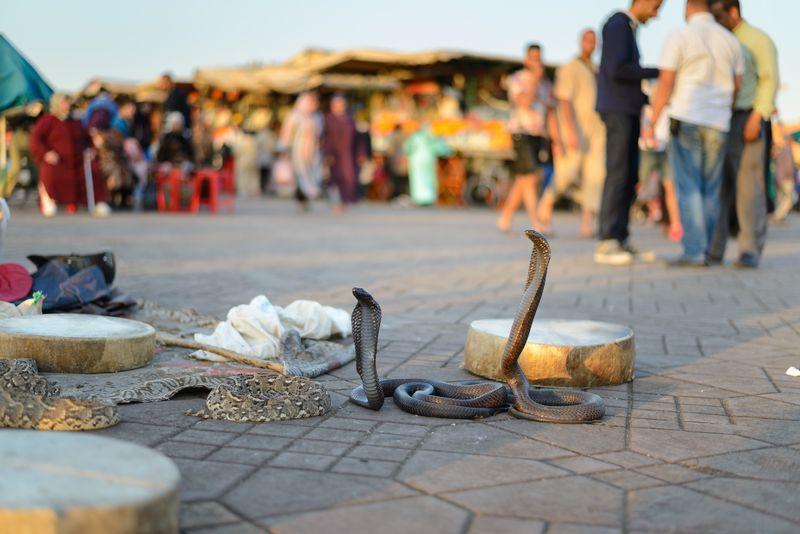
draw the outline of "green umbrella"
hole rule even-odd
[[[12,108],[19,107],[35,101],[48,101],[53,93],[52,89],[32,65],[10,42],[4,35],[0,32],[0,170],[4,175],[6,166],[5,123],[4,112]]]

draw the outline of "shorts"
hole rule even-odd
[[[672,181],[672,176],[671,167],[667,151],[657,151],[641,150],[640,155],[639,178],[639,191],[638,196],[639,200],[650,200],[659,196],[661,183],[665,182]]]
[[[537,173],[540,168],[545,156],[541,154],[542,150],[547,148],[543,137],[524,134],[513,134],[512,137],[515,157],[513,167],[514,175],[524,175]]]

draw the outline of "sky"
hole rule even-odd
[[[190,77],[197,67],[224,66],[279,62],[307,47],[335,49],[366,47],[406,51],[441,48],[519,56],[525,43],[536,40],[544,45],[547,62],[558,63],[570,58],[576,52],[578,31],[587,27],[599,28],[611,11],[628,6],[628,0],[396,0],[306,0],[296,2],[274,0],[140,0],[120,2],[92,0],[5,0],[0,18],[0,29],[40,70],[53,85],[62,90],[76,90],[96,76],[135,81],[151,80],[168,70],[180,77]],[[778,47],[782,81],[778,104],[784,121],[800,121],[800,55],[788,47],[799,41],[796,34],[800,17],[800,0],[742,0],[744,18],[769,33]],[[641,29],[639,39],[644,63],[656,63],[664,37],[683,23],[684,0],[665,0],[660,16]]]

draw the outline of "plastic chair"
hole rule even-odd
[[[157,211],[180,211],[180,199],[181,187],[183,179],[181,168],[174,168],[166,168],[160,169],[155,171],[156,195]],[[168,195],[169,201],[167,199]]]

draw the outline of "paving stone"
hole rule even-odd
[[[544,533],[546,524],[541,521],[502,517],[484,516],[479,516],[474,518],[467,533],[472,534],[531,534]]]
[[[223,502],[232,510],[249,518],[262,518],[270,515],[287,514],[361,502],[377,501],[408,496],[415,494],[413,490],[384,477],[373,477],[333,473],[321,473],[311,476],[307,470],[266,467],[256,472],[225,495]]]
[[[361,445],[356,447],[348,453],[348,456],[356,458],[363,458],[401,462],[409,456],[410,451],[406,449],[398,448],[381,447],[366,445]]]
[[[386,534],[407,534],[411,532],[433,532],[445,534],[462,532],[468,518],[467,512],[456,507],[431,497],[412,497],[412,498],[338,508],[329,510],[309,513],[282,520],[266,521],[271,531],[277,534],[315,534],[321,532],[363,532],[370,525],[375,528],[376,521],[380,521],[380,526],[375,529]]]
[[[510,430],[562,448],[584,454],[592,454],[620,450],[625,448],[625,428],[609,427],[598,425],[557,425],[517,420],[507,420],[496,424],[496,426]],[[563,456],[563,452],[557,456]]]
[[[289,452],[283,452],[274,457],[270,462],[270,466],[308,469],[322,471],[326,469],[336,461],[337,457],[320,455]]]
[[[630,517],[629,528],[633,531],[721,532],[763,532],[767,529],[771,532],[797,532],[797,526],[787,521],[736,505],[678,486],[669,486],[635,491],[629,494]]]
[[[619,469],[618,465],[612,464],[598,460],[592,457],[584,456],[574,456],[565,458],[549,460],[548,463],[567,470],[580,474],[591,473],[601,471],[606,471]]]
[[[602,526],[621,527],[622,507],[622,491],[582,476],[571,476],[534,482],[513,484],[444,494],[445,498],[478,513],[534,518],[554,522],[578,522]]]
[[[174,460],[178,467],[181,475],[181,498],[186,501],[219,499],[228,489],[235,485],[252,471],[253,467],[228,463],[182,459],[178,458]]]
[[[381,433],[396,434],[404,436],[422,436],[426,435],[429,429],[423,426],[394,423],[383,423],[377,427],[376,432]]]
[[[424,451],[417,451],[405,464],[396,478],[416,488],[428,493],[435,493],[495,485],[505,483],[519,482],[566,475],[565,471],[534,460],[482,456],[478,457],[465,454]]]
[[[375,421],[333,417],[322,422],[319,426],[319,428],[333,428],[347,430],[369,431],[377,425]]]
[[[660,461],[656,459],[629,451],[615,451],[617,452],[612,452],[594,455],[594,458],[602,461],[612,463],[627,468],[631,468],[660,463]]]
[[[267,435],[250,434],[247,434],[236,437],[226,445],[233,447],[249,448],[265,450],[271,450],[276,451],[281,450],[292,442],[291,438],[280,437]]]
[[[784,445],[796,443],[800,443],[800,422],[780,420],[782,421],[756,418],[737,417],[734,432],[739,435],[768,442],[773,444]]]
[[[592,475],[595,479],[600,480],[625,490],[630,490],[665,485],[664,481],[633,471],[623,469],[623,470],[610,471],[606,472],[596,473]]]
[[[301,436],[309,431],[309,427],[295,425],[291,425],[269,422],[271,423],[266,423],[253,425],[247,432],[249,434],[274,436],[278,437],[295,438]]]
[[[303,439],[292,444],[287,450],[291,452],[314,454],[318,454],[338,456],[344,454],[351,446],[351,444]]]
[[[127,404],[118,406],[122,420],[128,422],[137,422],[151,424],[167,425],[175,427],[189,427],[194,425],[198,422],[198,418],[185,415],[186,410],[199,410],[205,405],[204,399],[173,399],[168,402],[138,403]]]
[[[391,447],[395,447],[411,449],[415,448],[419,445],[423,438],[422,437],[404,436],[389,434],[372,434],[362,441],[363,444],[368,445]]]
[[[182,506],[180,512],[180,520],[181,528],[188,529],[196,527],[205,527],[237,522],[239,518],[219,503],[212,501],[205,502],[187,503]]]
[[[316,428],[309,433],[305,437],[312,439],[346,443],[357,443],[367,436],[367,432],[343,430],[330,428]]]
[[[467,424],[449,425],[436,428],[420,447],[424,449],[454,452],[459,452],[534,459],[544,459],[570,455],[569,451],[537,441],[497,428],[501,423],[491,426],[478,423]]]
[[[224,446],[216,451],[207,458],[208,460],[258,466],[261,465],[276,454],[274,451],[232,447],[228,446]]]
[[[662,464],[636,468],[636,471],[661,480],[675,484],[681,484],[706,477],[707,475],[698,470],[688,468],[683,466],[672,464]]]
[[[265,530],[261,527],[255,525],[251,523],[241,521],[233,524],[217,525],[210,527],[205,527],[193,529],[189,529],[188,532],[192,534],[264,534]]]
[[[759,397],[740,397],[727,400],[728,407],[734,417],[759,417],[769,419],[780,419],[800,421],[800,412],[795,405],[787,403]]]
[[[199,443],[211,445],[224,445],[237,437],[237,434],[229,432],[210,431],[204,430],[189,429],[182,432],[171,438],[176,441],[181,441],[191,443]]]
[[[621,531],[619,529],[588,525],[581,525],[565,523],[554,523],[556,524],[551,524],[547,534],[617,534]]]
[[[783,447],[737,452],[702,458],[696,461],[696,466],[709,467],[743,477],[771,480],[782,480],[791,481],[800,479],[800,454],[791,449]]]
[[[139,423],[122,421],[122,422],[112,427],[93,432],[99,435],[148,446],[152,446],[179,432],[179,429],[157,425],[150,425]]]
[[[389,477],[399,468],[400,464],[396,462],[364,458],[357,458],[345,457],[340,460],[333,466],[332,471],[340,473],[347,473],[372,476]]]
[[[631,428],[631,449],[637,452],[666,460],[671,462],[703,455],[708,455],[731,451],[750,449],[763,447],[763,443],[749,439],[731,435],[721,439],[719,434],[636,428]]]
[[[262,426],[248,423],[238,423],[226,421],[210,419],[200,419],[194,424],[192,428],[198,430],[206,430],[241,433],[248,430],[256,426]]]
[[[800,482],[797,477],[791,482],[777,481],[773,480],[767,481],[720,477],[718,478],[708,478],[689,483],[687,486],[693,489],[707,493],[724,500],[731,501],[765,512],[777,515],[800,524],[800,507],[798,507],[798,495],[800,495]]]
[[[201,459],[213,452],[217,447],[213,445],[209,445],[198,443],[190,443],[174,441],[168,441],[159,445],[156,449],[170,457],[178,458]]]

